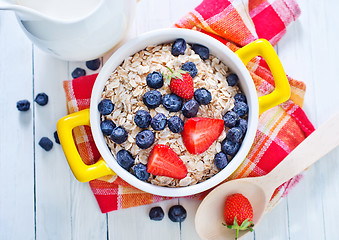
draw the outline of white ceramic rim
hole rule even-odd
[[[79,23],[85,20],[90,16],[92,15],[100,9],[105,2],[104,1],[106,0],[100,0],[100,1],[95,7],[95,8],[90,11],[85,15],[77,18],[67,19],[58,18],[49,16],[49,15],[41,13],[41,12],[32,8],[20,5],[21,4],[14,3],[5,7],[4,9],[14,10],[15,12],[24,13],[24,14],[29,13],[31,14],[55,23],[66,24],[72,24]],[[21,19],[20,16],[19,19]]]
[[[253,143],[258,124],[259,109],[258,98],[253,81],[247,69],[240,59],[227,47],[219,41],[205,34],[193,30],[170,28],[157,30],[142,34],[126,43],[114,53],[104,65],[99,74],[93,87],[90,105],[90,121],[92,134],[97,147],[102,157],[110,168],[121,178],[130,184],[139,189],[156,195],[174,197],[187,196],[199,193],[209,189],[215,186],[224,180],[236,170],[244,160],[250,149]],[[120,166],[115,159],[107,146],[100,128],[100,115],[97,109],[97,106],[101,99],[101,94],[108,79],[111,73],[122,63],[124,59],[145,48],[151,45],[155,45],[173,41],[178,38],[183,38],[188,43],[198,43],[208,47],[212,55],[216,56],[230,68],[234,72],[239,76],[240,86],[247,98],[249,108],[248,119],[248,129],[242,144],[237,154],[227,166],[220,172],[204,182],[190,186],[173,188],[154,185],[140,180]]]

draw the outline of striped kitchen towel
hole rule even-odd
[[[249,0],[248,7],[239,0],[204,0],[201,4],[175,24],[175,27],[194,29],[212,36],[219,40],[235,52],[240,47],[259,38],[267,38],[274,46],[286,31],[286,26],[300,15],[300,10],[294,0]],[[288,77],[292,90],[291,98],[286,102],[264,113],[260,116],[258,128],[253,146],[243,163],[227,180],[251,176],[259,176],[268,173],[280,162],[301,142],[315,129],[312,125],[301,108],[303,103],[305,91],[305,84]],[[89,183],[103,213],[115,210],[158,202],[169,198],[146,193],[137,189],[115,176],[94,180]],[[63,82],[66,95],[68,112],[72,113],[89,107],[91,90],[97,75],[91,75]],[[258,57],[251,60],[247,67],[251,74],[259,95],[267,94],[274,89],[274,81],[265,61]],[[80,155],[87,164],[94,163],[100,156],[95,146],[89,126],[81,126],[74,129],[74,134]],[[275,205],[302,176],[298,175],[278,188],[271,199],[271,207]],[[202,199],[205,194],[198,194],[190,198]]]

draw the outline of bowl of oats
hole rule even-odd
[[[84,182],[99,178],[114,182],[117,176],[139,189],[156,195],[176,197],[192,195],[212,188],[230,176],[242,163],[253,143],[257,128],[259,114],[287,100],[290,95],[289,83],[279,60],[272,46],[265,40],[260,39],[234,52],[216,39],[198,31],[183,29],[162,29],[143,34],[125,44],[114,53],[102,68],[93,87],[90,108],[67,116],[59,120],[57,128],[61,144],[71,169],[78,180]],[[77,151],[72,134],[72,128],[80,125],[90,125],[95,143],[102,157],[98,162],[92,165],[84,164]],[[258,96],[251,76],[245,65],[255,56],[261,56],[267,61],[275,81],[275,89],[268,95]]]

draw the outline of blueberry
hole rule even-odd
[[[234,96],[235,102],[239,102],[237,101],[247,103],[247,101],[246,96],[242,93],[238,93]]]
[[[107,136],[110,136],[112,133],[114,128],[116,128],[116,124],[112,121],[107,119],[105,120],[100,123],[100,127],[103,134]]]
[[[34,101],[38,104],[42,106],[46,105],[48,102],[48,96],[44,93],[41,93],[37,94],[37,95]]]
[[[196,100],[192,99],[185,103],[182,109],[182,111],[183,115],[187,118],[195,117],[199,109],[199,104]]]
[[[162,113],[158,113],[152,118],[151,122],[151,126],[154,130],[159,131],[163,130],[166,126],[167,124],[167,120],[166,116]]]
[[[174,133],[180,133],[182,132],[184,127],[184,123],[182,119],[181,119],[177,116],[173,116],[168,119],[168,126],[170,130]]]
[[[164,212],[162,208],[158,206],[159,207],[154,207],[150,209],[149,216],[151,220],[157,221],[161,221],[164,217]]]
[[[54,138],[56,143],[59,144],[60,144],[60,142],[57,131],[55,131],[54,134]]]
[[[235,112],[240,116],[238,117],[242,117],[245,116],[248,112],[248,105],[246,103],[242,102],[235,102],[233,110]]]
[[[186,41],[184,39],[180,38],[175,40],[172,46],[172,48],[171,52],[173,56],[183,55],[185,52],[187,46],[186,45]]]
[[[153,109],[157,107],[161,104],[162,100],[162,96],[160,92],[156,90],[152,90],[147,92],[143,95],[143,101],[146,106]]]
[[[235,126],[239,128],[240,129],[241,129],[243,135],[246,133],[248,124],[247,120],[243,119],[239,118],[241,119],[238,119]]]
[[[103,99],[103,101],[102,99],[98,105],[98,111],[103,115],[107,115],[111,113],[114,109],[114,105],[111,101],[110,99]]]
[[[53,142],[47,137],[42,137],[39,142],[38,144],[44,149],[44,150],[49,151],[51,150],[53,146]]]
[[[120,144],[126,141],[128,137],[128,133],[126,131],[123,127],[119,126],[119,127],[114,128],[110,137],[115,143]]]
[[[77,78],[83,76],[84,76],[86,75],[86,71],[84,69],[80,68],[76,68],[76,70],[75,68],[71,74],[73,78]]]
[[[20,111],[28,111],[30,108],[30,102],[27,100],[21,100],[17,102],[16,105],[17,109]]]
[[[140,163],[134,166],[134,174],[138,179],[143,181],[147,180],[150,176],[150,175],[147,171],[147,166],[143,164]]]
[[[138,147],[142,149],[146,149],[148,148],[154,143],[155,137],[153,132],[149,130],[144,130],[140,132],[136,135],[136,143]]]
[[[117,157],[117,161],[120,166],[125,169],[128,170],[134,165],[134,159],[130,152],[129,152],[126,150],[123,149],[119,151],[116,156]]]
[[[226,77],[226,81],[227,80],[229,86],[233,87],[234,86],[238,83],[239,79],[237,75],[233,73],[232,73],[230,74]]]
[[[134,116],[134,121],[138,127],[143,128],[148,128],[151,122],[152,118],[149,112],[148,112],[144,110],[138,110],[136,113],[135,118]]]
[[[95,71],[95,70],[99,69],[101,62],[99,58],[98,59],[90,60],[91,61],[86,61],[86,67],[91,70]]]
[[[162,103],[166,110],[168,110],[170,112],[177,112],[181,110],[183,102],[181,97],[177,96],[178,95],[171,93],[173,94],[168,94],[163,96]]]
[[[188,72],[193,79],[197,74],[198,73],[196,65],[192,62],[187,62],[183,64],[181,68],[183,70]]]
[[[226,139],[231,141],[234,142],[240,142],[241,139],[243,135],[243,133],[241,129],[237,127],[232,127],[234,128],[229,129],[228,133],[227,131]]]
[[[229,128],[231,128],[235,126],[237,121],[239,117],[238,114],[233,111],[229,111],[223,116],[224,124],[225,126]]]
[[[202,60],[205,60],[209,58],[209,49],[206,47],[202,45],[198,44],[193,44],[192,49],[195,53],[199,55]]]
[[[211,93],[206,89],[204,88],[199,88],[201,89],[197,89],[194,93],[194,99],[201,105],[205,105],[209,104],[212,99]]]
[[[228,163],[228,158],[226,154],[222,152],[220,152],[216,154],[214,158],[214,162],[216,167],[221,170],[222,169],[226,167]]]
[[[148,74],[146,78],[146,82],[149,87],[154,89],[158,89],[162,87],[164,83],[163,76],[160,72],[158,72],[154,71],[154,72]]]
[[[225,139],[224,139],[221,144],[221,148],[222,152],[223,152],[228,155],[233,156],[237,153],[240,147],[240,144],[237,142],[233,142],[229,140]]]
[[[171,221],[176,222],[182,222],[186,219],[187,215],[187,213],[184,207],[180,205],[173,205],[169,210],[168,215]]]

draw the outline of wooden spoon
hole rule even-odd
[[[279,186],[310,166],[329,152],[339,145],[339,114],[337,114],[316,130],[300,144],[279,164],[269,173],[264,176],[259,177],[245,178],[229,181],[217,187],[207,195],[200,205],[196,213],[195,220],[195,224],[196,230],[200,237],[205,240],[216,240],[220,239],[225,240],[235,238],[235,230],[231,230],[221,224],[225,222],[223,218],[224,206],[226,197],[234,193],[240,193],[248,198],[253,208],[253,219],[254,225],[258,224],[262,217],[272,195],[275,189]],[[249,231],[240,231],[239,238],[240,238]]]

